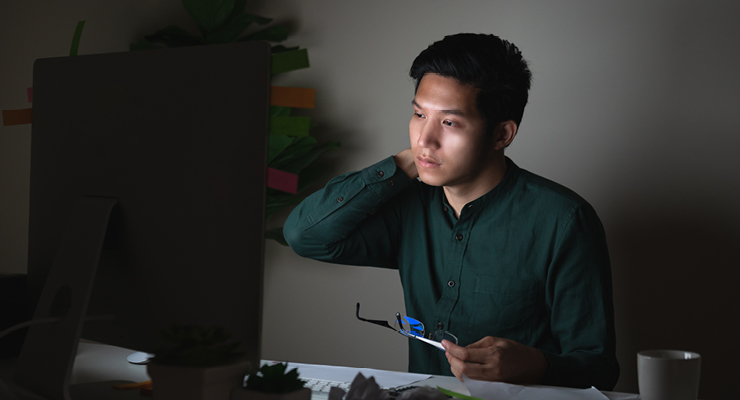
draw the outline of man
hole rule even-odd
[[[411,147],[361,171],[345,174],[330,181],[326,188],[311,195],[290,214],[283,231],[287,240],[298,255],[335,263],[399,269],[408,315],[421,321],[429,331],[447,331],[458,337],[458,344],[443,340],[444,352],[415,339],[410,341],[409,371],[462,376],[481,380],[612,389],[620,373],[615,354],[610,264],[602,225],[591,205],[570,190],[524,170],[504,156],[504,150],[516,137],[528,96],[532,73],[516,46],[493,35],[458,34],[432,44],[415,59],[409,75],[417,81],[409,130]]]

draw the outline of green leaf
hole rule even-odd
[[[302,201],[301,197],[293,194],[282,192],[272,188],[268,188],[267,192],[266,201],[266,208],[267,220],[276,212],[280,210],[285,207],[293,205],[298,204]]]
[[[275,106],[270,106],[270,116],[290,116],[291,111],[291,107]]]
[[[70,49],[70,56],[76,56],[78,53],[79,45],[83,29],[84,29],[85,21],[79,21],[76,27]]]
[[[273,159],[277,156],[291,144],[296,139],[288,136],[278,135],[269,135],[268,152],[268,166],[273,167],[272,163]]]
[[[229,43],[234,41],[240,35],[254,22],[259,22],[263,18],[250,14],[242,13],[237,15],[232,19],[222,28],[205,35],[206,39],[209,43]]]
[[[301,171],[299,175],[299,180],[297,189],[297,193],[303,192],[306,188],[318,181],[322,176],[324,176],[328,168],[324,165],[315,165],[313,164],[308,166]]]
[[[206,328],[199,326],[183,326],[175,324],[161,334],[166,341],[173,343],[173,347],[156,350],[154,361],[162,364],[186,366],[198,366],[202,367],[230,363],[240,358],[245,353],[237,351],[240,346],[240,342],[225,343],[231,336],[223,327],[217,326]]]
[[[291,145],[286,148],[276,157],[272,161],[272,167],[288,172],[295,173],[294,171],[289,171],[283,168],[285,165],[295,159],[309,153],[313,147],[317,142],[312,136],[303,136],[295,139]]]
[[[298,173],[313,162],[317,157],[326,152],[340,147],[340,142],[327,142],[314,147],[309,151],[299,156],[293,157],[281,165],[280,169],[286,172],[294,173]]]
[[[265,25],[273,21],[273,19],[259,16],[251,14],[246,14],[248,15],[253,18],[254,18],[254,21],[259,25]]]
[[[232,11],[228,19],[230,21],[237,17],[239,15],[243,14],[246,6],[246,0],[236,0]]]
[[[197,24],[203,36],[205,36],[225,25],[235,6],[237,0],[182,0],[183,5],[187,11]]]
[[[158,31],[151,35],[145,37],[146,40],[150,42],[161,43],[169,47],[176,47],[198,45],[205,44],[204,39],[199,36],[194,35],[175,25],[172,25]]]
[[[255,32],[244,37],[239,40],[240,41],[261,40],[265,40],[273,42],[279,42],[283,41],[288,38],[289,32],[288,28],[282,25],[277,25],[265,29],[260,31]]]
[[[247,381],[246,388],[253,391],[273,393],[286,393],[294,391],[304,387],[305,382],[300,379],[296,367],[286,373],[287,363],[279,363],[273,365],[267,364],[262,366],[257,372],[248,376]]]

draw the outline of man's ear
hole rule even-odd
[[[499,123],[494,132],[494,146],[495,150],[501,150],[509,146],[514,139],[518,131],[518,125],[514,120],[510,120]]]

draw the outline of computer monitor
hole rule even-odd
[[[265,42],[242,43],[45,59],[35,62],[29,222],[29,290],[39,301],[34,318],[63,316],[62,323],[31,326],[16,369],[16,384],[35,390],[44,385],[55,386],[43,394],[53,398],[67,383],[79,337],[151,353],[165,344],[160,333],[174,323],[184,325],[223,326],[242,342],[247,359],[258,365],[260,354],[261,307],[264,248],[265,191],[270,79],[270,46]],[[88,315],[114,315],[114,321],[80,323]],[[69,364],[63,373],[54,363]]]

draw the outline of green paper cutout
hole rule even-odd
[[[282,73],[295,70],[309,67],[309,63],[307,49],[302,49],[300,50],[290,51],[278,53],[271,56],[271,70],[272,74]]]
[[[275,116],[270,118],[269,135],[307,136],[308,137],[311,125],[311,119],[308,117]]]
[[[79,21],[76,27],[71,46],[70,51],[70,56],[78,56],[78,51],[79,45],[82,33],[86,21]]]
[[[448,396],[464,400],[482,400],[482,399],[466,395],[448,390],[437,386],[437,389],[442,393]]]

